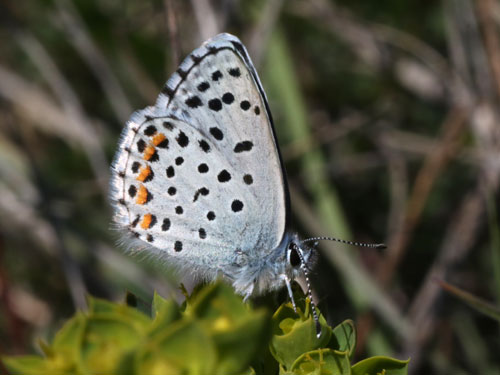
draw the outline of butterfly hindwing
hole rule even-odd
[[[260,83],[246,52],[237,38],[222,33],[189,55],[166,85],[155,106],[136,113],[129,121],[123,134],[118,155],[113,166],[112,197],[117,207],[116,222],[154,251],[164,252],[179,264],[184,263],[196,266],[207,275],[213,275],[243,255],[253,252],[264,255],[279,245],[285,231],[287,210],[286,184],[266,102]]]

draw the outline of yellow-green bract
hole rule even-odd
[[[301,298],[296,314],[289,302],[281,305],[272,317],[265,309],[255,309],[242,302],[241,297],[235,294],[230,286],[217,282],[200,289],[187,298],[186,303],[181,306],[158,295],[154,295],[150,317],[130,306],[89,297],[89,311],[76,313],[61,329],[50,343],[39,342],[44,356],[3,357],[3,362],[11,374],[36,375],[88,374],[127,375],[142,374],[159,375],[172,374],[207,375],[279,374],[303,375],[307,374],[398,375],[407,374],[408,362],[385,357],[371,357],[351,366],[351,359],[356,342],[354,323],[348,320],[333,328],[329,327],[321,315],[320,320],[323,334],[317,340],[315,326],[308,301]]]

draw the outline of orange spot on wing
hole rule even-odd
[[[145,214],[143,217],[143,219],[140,225],[141,225],[142,229],[149,229],[150,226],[152,221],[152,215],[150,214]]]
[[[149,161],[153,155],[154,155],[156,150],[155,146],[150,144],[146,148],[143,155],[144,160]]]
[[[140,186],[137,194],[136,203],[142,205],[146,203],[147,203],[148,195],[148,191],[145,186],[141,184],[141,186]]]
[[[150,166],[147,165],[147,166],[141,168],[140,171],[140,172],[136,179],[139,181],[144,182],[147,178],[147,177],[151,175],[151,170]]]
[[[153,144],[156,146],[162,142],[166,139],[166,137],[163,133],[159,133],[155,135],[152,140]]]

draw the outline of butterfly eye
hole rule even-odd
[[[289,256],[289,261],[291,266],[295,268],[296,267],[298,267],[301,263],[301,259],[297,251],[295,246],[291,245],[289,249],[290,249]]]

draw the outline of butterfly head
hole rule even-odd
[[[303,244],[298,240],[297,236],[293,236],[295,237],[289,242],[286,252],[286,262],[287,274],[291,276],[291,280],[301,276],[304,271],[305,267],[307,272],[313,267],[316,259],[316,253],[314,248],[308,247]]]
[[[314,248],[307,247],[304,242],[300,242],[297,236],[293,236],[287,247],[286,256],[287,267],[288,271],[284,278],[285,283],[287,287],[290,298],[294,308],[296,311],[296,307],[290,283],[290,279],[293,280],[300,278],[306,283],[301,286],[305,286],[312,308],[312,312],[316,328],[317,336],[318,338],[321,334],[321,329],[318,316],[312,294],[312,290],[309,278],[309,272],[316,260],[316,254]]]

